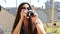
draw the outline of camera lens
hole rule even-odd
[[[34,16],[34,12],[32,10],[28,10],[27,15],[27,16],[32,17]]]

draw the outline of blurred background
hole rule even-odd
[[[0,34],[11,34],[12,27],[15,19],[18,6],[23,2],[28,2],[31,6],[34,10],[35,9],[39,16],[38,16],[42,21],[44,25],[44,28],[47,34],[60,34],[60,0],[0,0]]]

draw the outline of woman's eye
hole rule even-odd
[[[20,8],[23,9],[27,9],[24,7]]]
[[[32,8],[28,7],[27,9],[30,10]]]

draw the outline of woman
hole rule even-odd
[[[24,2],[26,3],[22,3],[19,5],[16,17],[13,27],[12,34],[46,34],[43,28],[43,26],[41,21],[38,17],[36,13],[35,12],[33,17],[31,17],[27,16],[27,14],[28,10],[32,10],[31,6],[29,5],[31,4]]]

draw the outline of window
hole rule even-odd
[[[0,7],[0,12],[1,10],[1,5]]]
[[[58,10],[58,20],[60,20],[60,10]]]

